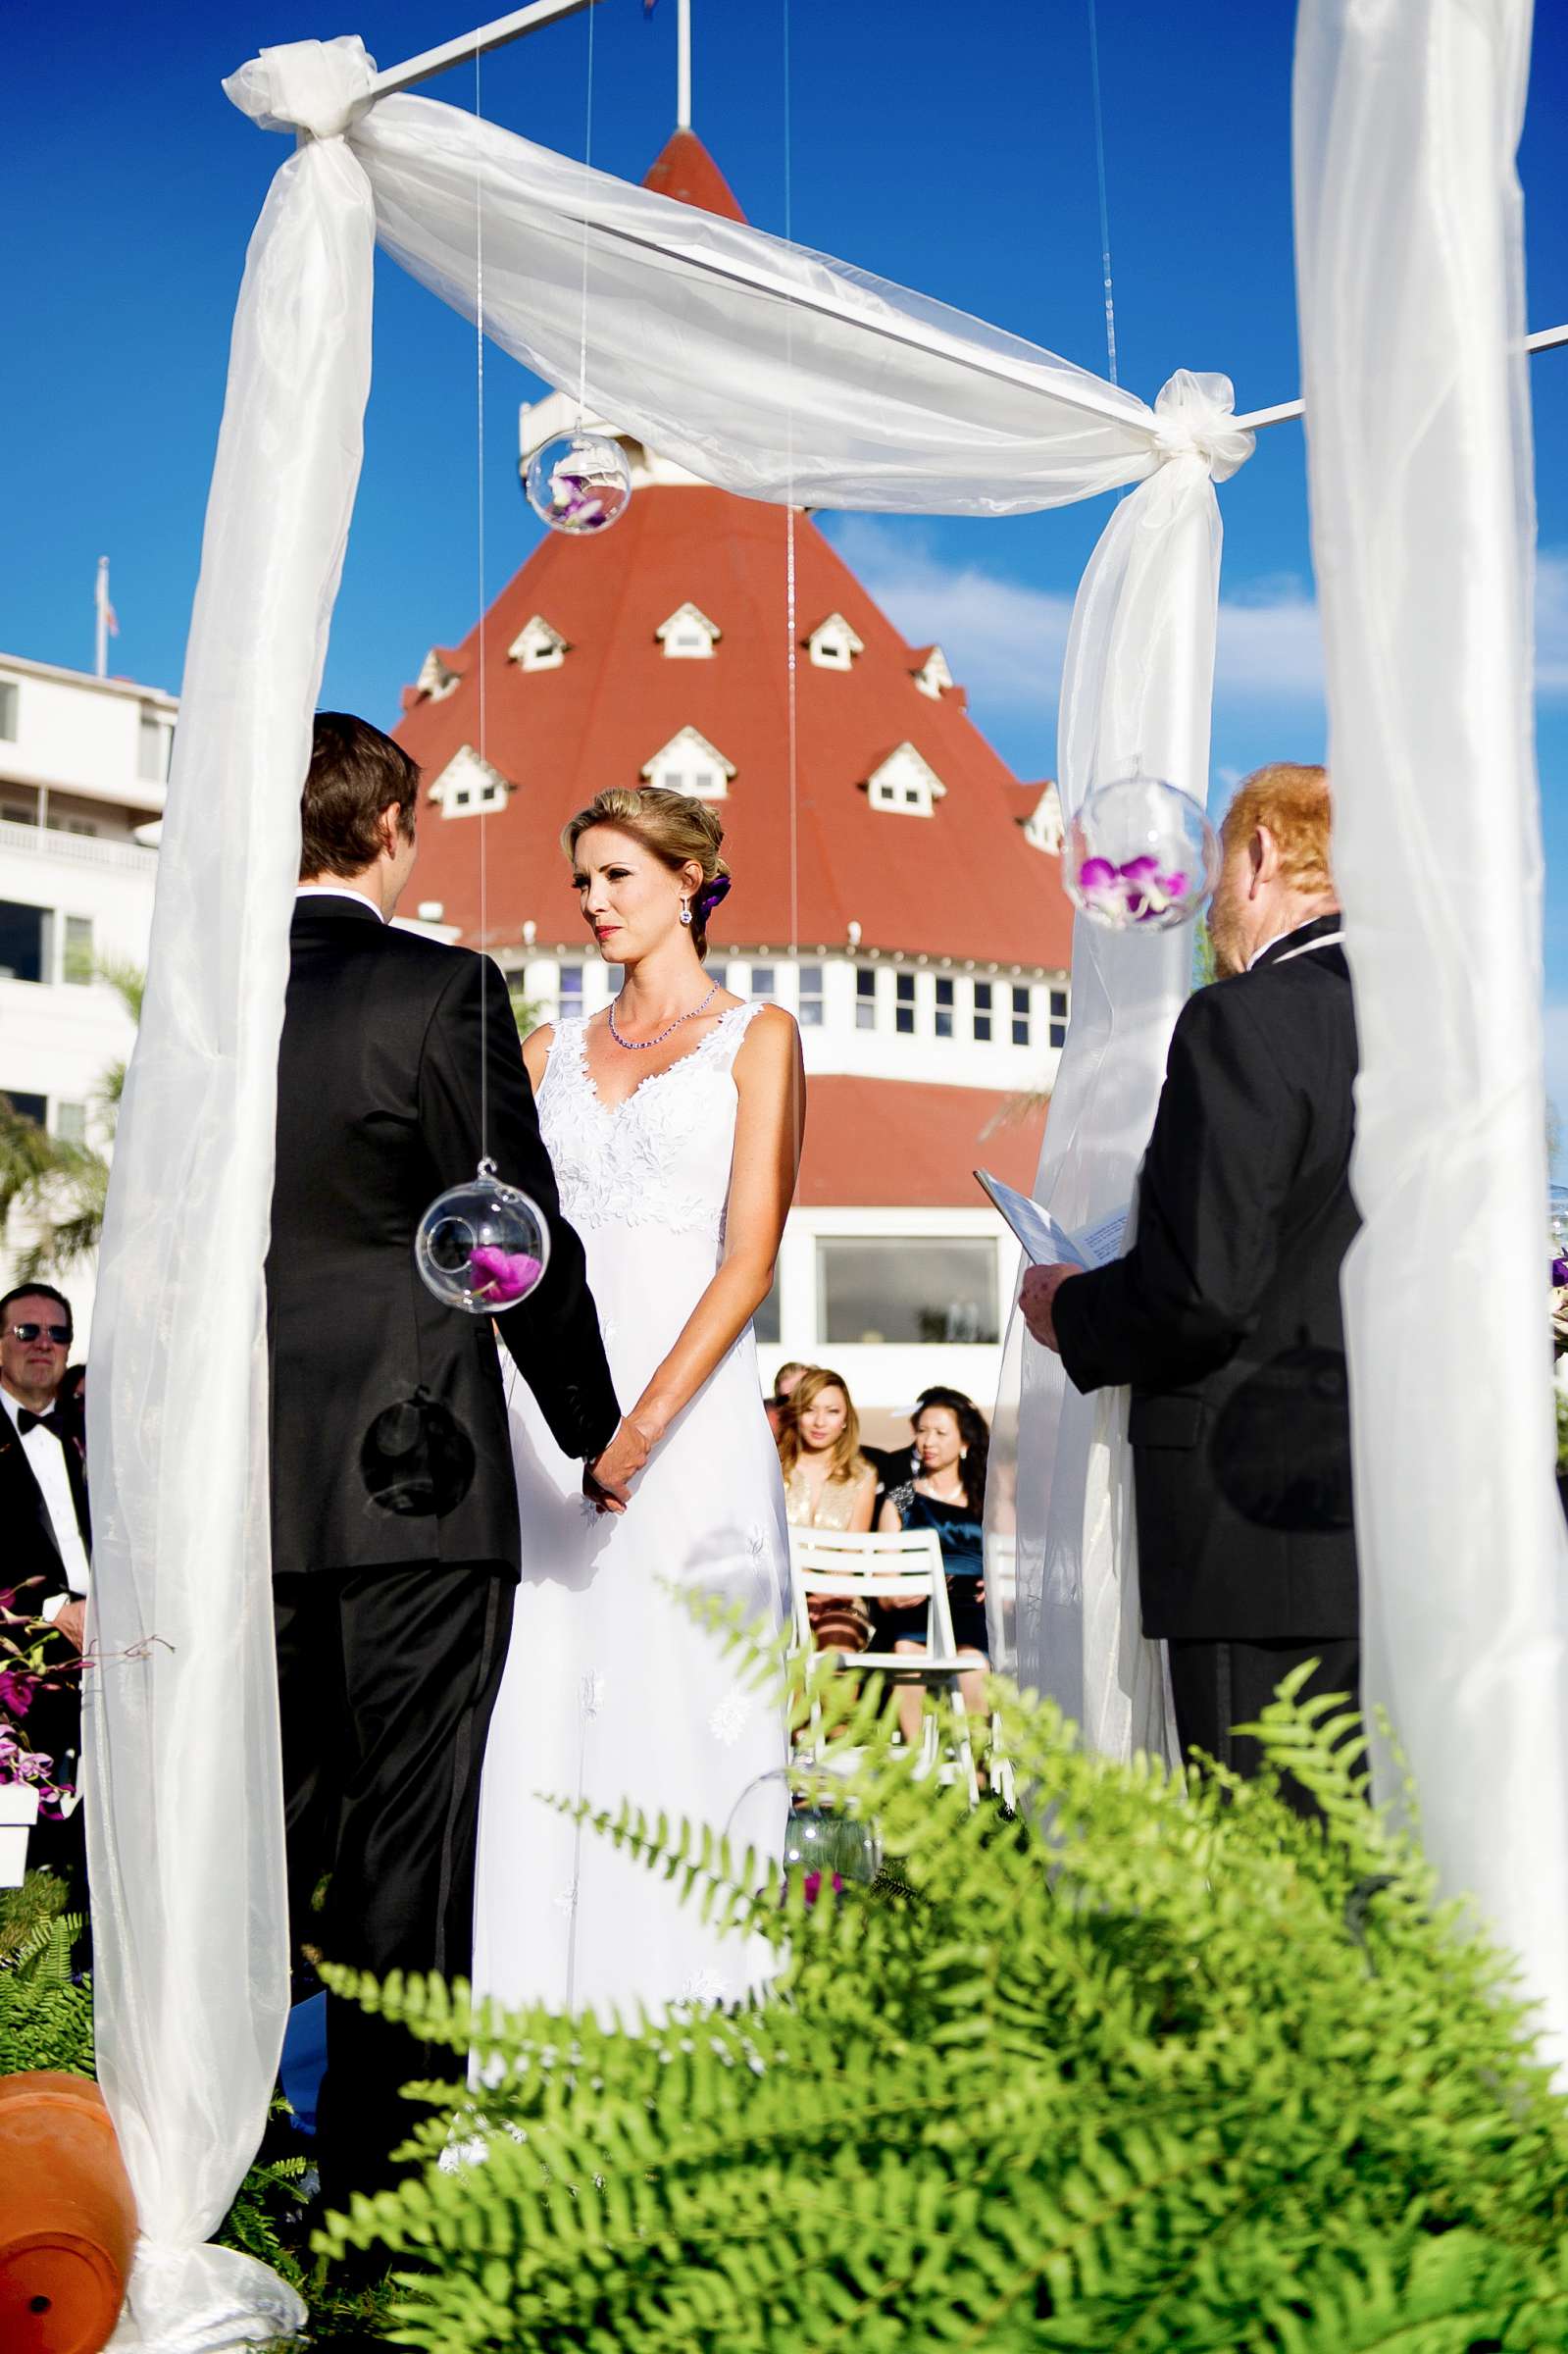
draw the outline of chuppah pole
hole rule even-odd
[[[1256,430],[1303,416],[1305,401],[1298,399],[1238,416],[1235,421],[1238,429]],[[1525,347],[1528,352],[1535,353],[1568,344],[1568,322],[1555,327],[1534,333],[1526,338]]]
[[[574,15],[596,4],[598,0],[531,0],[530,4],[377,75],[371,85],[371,95],[377,98],[407,89],[470,58],[482,55],[554,22]]]

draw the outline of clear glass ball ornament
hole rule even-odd
[[[444,1305],[480,1317],[497,1314],[519,1305],[536,1289],[548,1264],[549,1239],[543,1215],[529,1195],[497,1179],[492,1161],[482,1160],[475,1179],[444,1191],[426,1210],[417,1229],[415,1247],[418,1271],[428,1290]]]
[[[1568,1288],[1568,1187],[1554,1183],[1548,1187],[1548,1226],[1551,1256],[1551,1284],[1554,1289]]]
[[[1218,881],[1220,858],[1218,839],[1198,801],[1163,779],[1138,774],[1099,785],[1087,794],[1070,826],[1063,855],[1063,884],[1072,902],[1091,921],[1111,931],[1162,931],[1193,920]]]
[[[584,536],[608,530],[625,512],[632,497],[632,471],[626,452],[618,441],[579,431],[547,440],[531,457],[526,473],[526,494],[536,515],[552,530],[568,536]]]

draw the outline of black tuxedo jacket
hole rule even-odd
[[[527,1191],[547,1217],[551,1247],[547,1275],[531,1297],[496,1322],[563,1452],[590,1458],[611,1439],[620,1416],[576,1232],[562,1217],[503,981],[490,959],[383,925],[370,906],[339,896],[297,901],[278,1076],[278,1150],[267,1280],[271,1390],[273,1552],[275,1573],[426,1561],[519,1564],[518,1511],[500,1366],[490,1322],[439,1305],[418,1276],[413,1242],[421,1215],[439,1192],[474,1177],[481,1151],[481,1004],[485,1010],[489,1153],[501,1178]]]
[[[1355,1634],[1358,1604],[1340,1267],[1360,1221],[1348,1188],[1357,1049],[1349,974],[1332,915],[1276,941],[1249,971],[1197,992],[1180,1014],[1138,1193],[1137,1241],[1124,1258],[1061,1285],[1053,1312],[1064,1367],[1080,1391],[1130,1384],[1142,1623],[1149,1636],[1258,1640]]]
[[[4,1532],[3,1567],[0,1571],[0,1589],[10,1592],[25,1588],[12,1608],[35,1616],[40,1603],[71,1592],[46,1503],[9,1411],[0,1407],[0,1527]],[[64,1451],[79,1530],[90,1557],[90,1526],[85,1483],[76,1448],[68,1439]]]

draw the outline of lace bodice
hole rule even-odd
[[[722,1241],[737,1104],[732,1065],[759,1004],[743,1003],[727,1009],[696,1048],[641,1083],[630,1097],[614,1107],[601,1101],[587,1067],[583,1020],[567,1018],[558,1023],[537,1100],[541,1131],[555,1168],[564,1215],[577,1227],[654,1226],[672,1233],[706,1233]]]

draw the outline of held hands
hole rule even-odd
[[[1060,1354],[1054,1323],[1054,1302],[1061,1285],[1083,1270],[1069,1264],[1058,1263],[1030,1266],[1025,1275],[1020,1300],[1021,1308],[1028,1330],[1038,1344]]]
[[[642,1470],[659,1434],[629,1417],[622,1420],[608,1448],[583,1469],[583,1494],[602,1512],[623,1513],[629,1500],[631,1481]]]
[[[58,1612],[53,1622],[56,1630],[64,1634],[79,1654],[84,1650],[87,1601],[81,1598],[74,1598]]]

